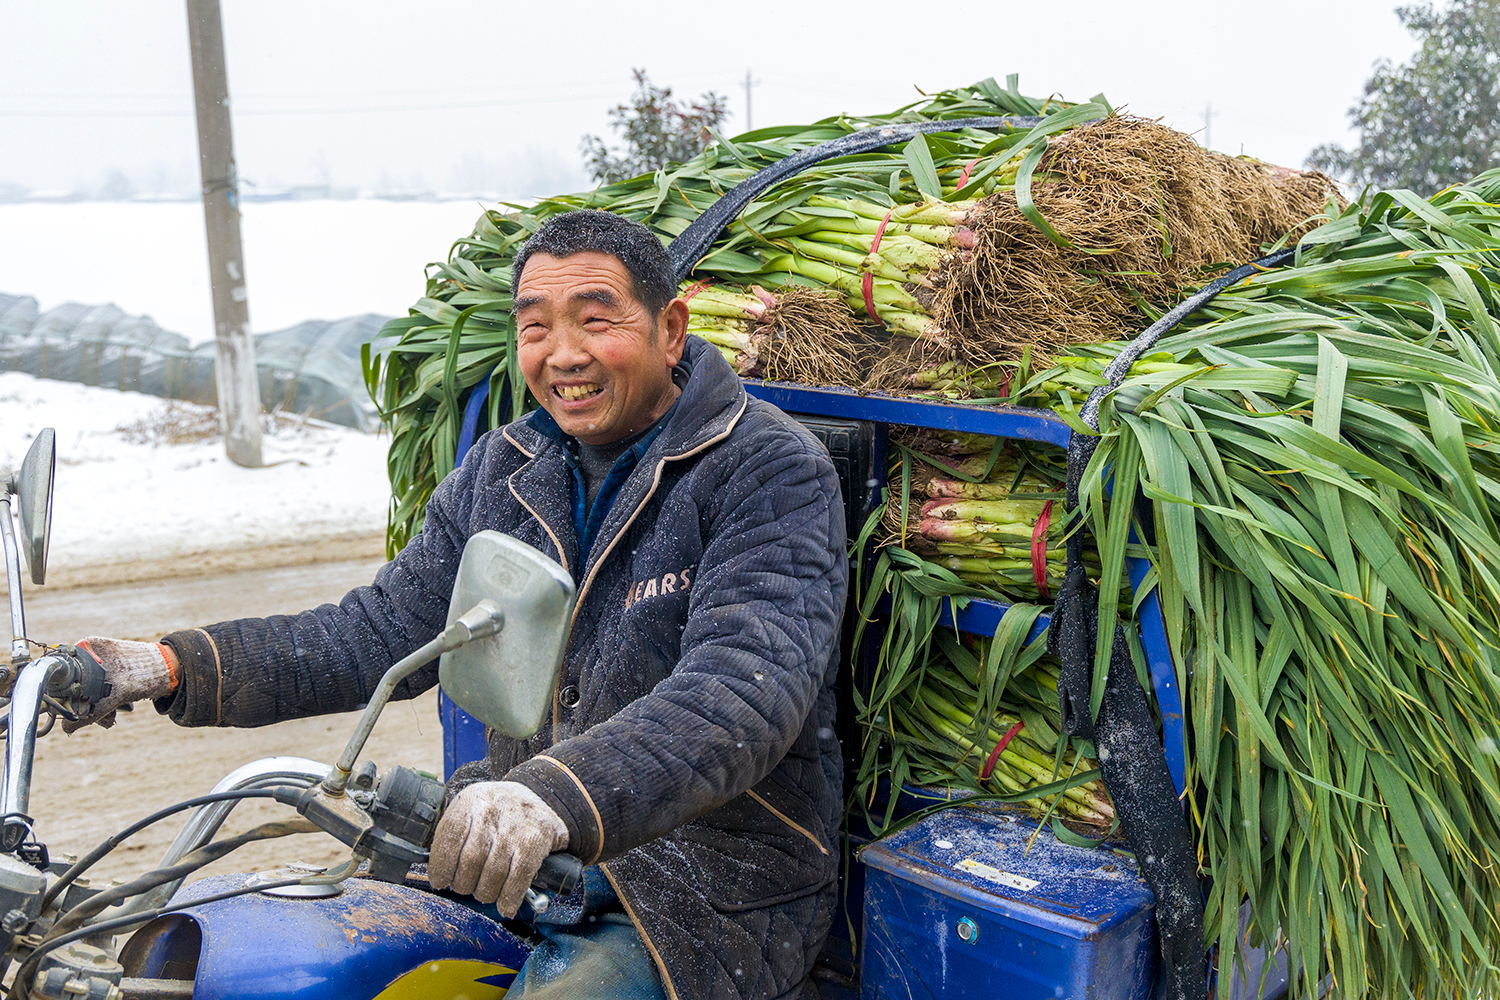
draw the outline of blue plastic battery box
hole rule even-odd
[[[1065,844],[1022,814],[989,803],[942,810],[864,848],[859,857],[865,869],[862,1000],[948,1000],[1150,1000],[1154,969],[1152,896],[1130,857],[1106,848],[1080,848]]]

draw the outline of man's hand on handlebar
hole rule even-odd
[[[64,732],[71,733],[92,722],[107,727],[114,725],[116,709],[143,699],[165,697],[176,689],[179,667],[174,651],[164,644],[114,639],[92,635],[78,641],[77,646],[94,657],[104,669],[109,688],[105,697],[96,703],[88,716],[63,724]]]
[[[459,791],[443,812],[432,841],[429,868],[430,885],[437,889],[449,888],[483,902],[495,902],[501,915],[513,917],[547,856],[566,847],[569,837],[565,823],[533,790],[517,781],[491,781],[472,784]]]

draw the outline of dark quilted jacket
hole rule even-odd
[[[529,741],[491,738],[489,760],[460,770],[455,782],[501,777],[524,782],[550,803],[570,827],[572,851],[603,867],[647,942],[672,997],[709,999],[814,996],[808,973],[833,916],[840,773],[833,690],[847,579],[843,511],[836,474],[818,442],[777,409],[751,398],[715,349],[689,337],[689,380],[668,423],[624,485],[586,561],[579,565],[562,446],[522,420],[484,436],[433,495],[423,532],[367,586],[302,615],[232,621],[168,636],[185,664],[179,691],[160,706],[183,725],[249,726],[360,707],[385,668],[442,628],[459,555],[466,537],[485,528],[505,531],[557,558],[578,581],[580,598],[550,726]],[[411,697],[436,683],[435,667],[414,676],[399,694]]]

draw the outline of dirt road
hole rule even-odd
[[[353,730],[356,715],[325,716],[250,730],[180,729],[147,706],[121,715],[119,723],[109,731],[92,727],[67,737],[58,729],[39,741],[31,805],[39,836],[55,852],[81,853],[127,824],[163,806],[206,791],[234,767],[260,757],[286,753],[331,763]],[[42,641],[70,641],[89,634],[152,640],[173,629],[238,617],[298,611],[335,598],[373,577],[379,559],[345,561],[160,580],[119,586],[53,590],[35,587],[27,591],[28,634]],[[383,715],[364,754],[381,765],[407,764],[440,774],[441,750],[435,691],[414,701],[392,704]],[[297,860],[328,864],[343,857],[339,844],[320,833],[249,845],[204,872],[255,870]],[[154,865],[177,831],[179,821],[169,820],[139,834],[111,854],[96,870],[102,877],[136,876]],[[231,816],[224,830],[241,830],[265,818],[284,818],[289,810],[273,804],[245,804]]]

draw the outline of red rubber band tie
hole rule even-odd
[[[871,320],[882,327],[885,325],[877,313],[873,296],[873,284],[874,276],[871,271],[865,271],[862,277],[862,289],[866,311]],[[894,212],[894,208],[887,212],[879,224],[873,238],[870,253],[875,254],[878,250],[884,233]]]
[[[967,163],[963,168],[956,184],[956,190],[960,190],[965,187],[970,177],[972,169],[979,163],[982,158],[975,158]]]
[[[713,284],[713,279],[704,279],[691,286],[683,292],[680,296],[685,303],[690,301],[697,294]]]
[[[978,776],[980,780],[988,780],[998,760],[1010,743],[1024,728],[1024,722],[1020,721],[1013,725],[999,740],[980,769]]]
[[[1053,501],[1049,499],[1044,505],[1033,530],[1031,549],[1032,566],[1034,579],[1041,598],[1046,599],[1049,595],[1047,580],[1046,537],[1050,524]]]

